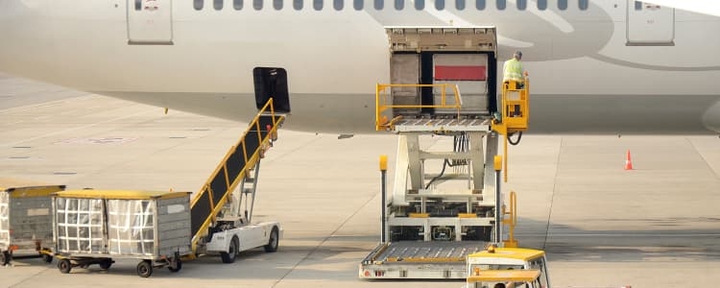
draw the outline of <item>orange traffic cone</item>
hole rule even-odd
[[[626,155],[625,170],[633,170],[632,162],[631,157],[630,150],[627,150]]]

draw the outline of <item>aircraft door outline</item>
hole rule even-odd
[[[675,26],[675,9],[671,7],[667,7],[641,1],[629,0],[627,3],[626,28],[627,46],[674,46]]]
[[[127,28],[128,44],[161,45],[173,45],[172,4],[172,0],[127,0]]]

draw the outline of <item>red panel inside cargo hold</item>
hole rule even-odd
[[[435,66],[435,80],[446,81],[486,81],[486,66],[441,66],[437,65],[439,66]]]

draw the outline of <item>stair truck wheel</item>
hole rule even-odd
[[[233,237],[230,244],[228,252],[222,252],[220,253],[221,257],[223,263],[231,263],[235,262],[238,253],[239,245],[239,240],[237,236],[233,236]]]
[[[272,230],[270,236],[270,238],[268,244],[264,246],[264,250],[267,252],[276,252],[278,248],[279,242],[279,231],[276,225]]]

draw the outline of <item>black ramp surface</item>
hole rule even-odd
[[[258,135],[257,131],[250,131],[244,137],[241,143],[229,157],[223,168],[219,169],[218,173],[214,175],[210,183],[210,188],[212,191],[212,203],[217,204],[228,192],[229,187],[225,177],[227,173],[231,183],[239,176],[243,168],[247,164],[244,158],[243,145],[244,145],[249,159],[257,150],[260,146],[261,140]],[[192,235],[196,235],[199,231],[203,223],[212,212],[209,191],[202,191],[200,198],[191,209],[191,218]],[[262,135],[267,135],[266,130]]]
[[[225,174],[226,169],[223,166],[214,177],[211,184],[213,203],[217,204],[222,198],[228,189],[229,188],[226,181]]]
[[[210,205],[210,197],[208,192],[204,190],[199,199],[191,209],[191,219],[192,235],[196,235],[203,223],[211,212]]]

